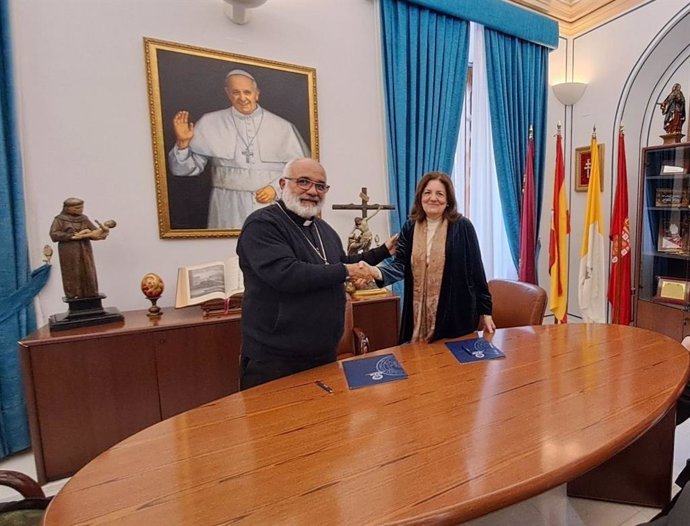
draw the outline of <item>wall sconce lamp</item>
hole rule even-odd
[[[246,9],[258,7],[264,4],[268,0],[224,0],[224,9],[225,15],[235,23],[241,25],[246,24],[249,20],[249,14]]]
[[[572,106],[580,100],[584,93],[587,87],[587,84],[582,82],[563,82],[565,83],[554,84],[552,87],[554,94],[559,101],[566,106]]]

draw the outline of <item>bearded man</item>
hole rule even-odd
[[[344,330],[345,295],[344,284],[346,280],[372,280],[372,269],[368,266],[376,264],[395,252],[395,238],[391,238],[383,245],[362,254],[346,256],[339,235],[319,215],[329,188],[325,169],[316,160],[304,158],[288,162],[279,181],[282,199],[249,215],[245,222],[237,244],[237,252],[244,277],[245,288],[242,305],[242,347],[240,361],[240,389],[246,389],[272,380],[335,361],[338,343]]]

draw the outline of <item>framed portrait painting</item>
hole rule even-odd
[[[575,148],[575,183],[574,187],[575,191],[583,192],[587,192],[588,188],[591,169],[591,146]],[[600,188],[603,193],[604,175],[604,156],[605,150],[603,144],[598,144],[599,171],[600,181]]]
[[[315,69],[291,64],[147,38],[144,39],[159,229],[160,238],[234,237],[238,236],[245,218],[254,210],[273,202],[278,196],[278,180],[287,161],[300,157],[319,157]]]

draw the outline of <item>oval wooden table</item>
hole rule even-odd
[[[626,326],[571,324],[497,330],[492,341],[505,353],[506,359],[460,364],[442,342],[396,347],[372,354],[394,353],[409,375],[407,379],[349,391],[339,362],[308,371],[215,401],[157,424],[129,438],[99,456],[77,473],[51,502],[44,525],[108,524],[145,526],[244,524],[455,524],[533,496],[583,474],[633,442],[671,410],[688,377],[690,354],[678,343],[657,333]],[[314,384],[318,379],[333,387],[333,395]]]

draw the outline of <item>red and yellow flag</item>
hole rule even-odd
[[[570,220],[566,196],[565,183],[565,174],[561,132],[559,123],[556,144],[556,155],[553,196],[551,215],[549,254],[550,291],[550,309],[558,323],[567,323],[568,277],[568,268],[567,237],[570,232]]]
[[[608,298],[612,308],[612,323],[628,325],[631,320],[631,254],[628,203],[627,170],[625,151],[624,133],[621,125],[619,132],[618,149],[618,162],[617,185],[610,231],[611,251],[610,279],[609,281]]]

